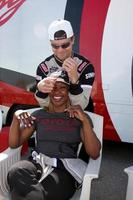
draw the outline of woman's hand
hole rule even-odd
[[[23,144],[25,142],[31,137],[34,132],[35,128],[33,125],[36,118],[30,115],[30,113],[29,113],[24,110],[17,110],[14,114],[12,122],[10,127],[9,138],[9,146],[12,148],[16,148]]]
[[[24,110],[17,110],[14,115],[14,116],[19,122],[21,124],[26,128],[27,127],[31,127],[33,125],[36,118],[32,116],[31,115],[30,113]]]
[[[82,123],[81,134],[82,142],[84,143],[85,149],[88,155],[94,159],[98,158],[99,154],[100,154],[101,144],[94,131],[93,132],[92,124],[89,119],[87,115],[82,109],[79,105],[75,106],[71,106],[65,110],[70,114],[70,117],[75,117],[79,119]]]
[[[65,111],[69,113],[70,117],[75,117],[81,121],[83,122],[86,118],[87,120],[87,117],[85,113],[82,109],[80,105],[76,105],[68,107]]]

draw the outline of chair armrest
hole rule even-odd
[[[87,167],[84,177],[81,193],[80,200],[88,200],[90,199],[91,183],[92,179],[98,178],[99,177],[99,173],[101,164],[102,154],[102,146],[103,130],[103,117],[99,115],[94,113],[86,112],[87,113],[88,113],[91,118],[93,122],[94,128],[94,130],[97,136],[101,143],[101,147],[100,156],[95,160],[94,160],[90,158]]]
[[[22,147],[17,148],[13,149],[11,149],[10,147],[8,148],[4,151],[1,153],[0,154],[0,197],[7,197],[8,195],[8,190],[9,190],[7,182],[7,174],[10,167],[16,162],[20,160],[21,154],[21,149]]]
[[[99,158],[98,158],[95,160],[94,160],[90,158],[86,171],[85,176],[89,176],[90,177],[93,179],[94,178],[98,178],[100,169],[101,161],[101,156],[100,154]]]
[[[132,200],[133,198],[133,166],[131,166],[126,168],[125,167],[124,172],[127,173],[128,177],[127,189],[126,194],[126,200]]]
[[[84,177],[82,188],[80,199],[81,200],[88,200],[90,198],[91,184],[92,179],[98,178],[100,169],[101,161],[101,154],[98,159],[95,160],[91,159],[89,161]]]
[[[129,175],[129,174],[133,175],[133,166],[132,166],[125,168],[124,171],[125,172]]]
[[[18,159],[19,158],[20,160],[20,156],[21,148],[23,147],[20,147],[13,149],[9,147],[6,149],[6,150],[1,153],[0,154],[0,163],[7,160],[11,158],[11,157],[14,158]]]

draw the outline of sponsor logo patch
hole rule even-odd
[[[85,66],[86,66],[87,62],[82,63],[78,68],[78,71],[81,72]]]
[[[93,72],[85,74],[85,78],[87,79],[92,78],[96,75],[94,74],[96,73]]]
[[[50,73],[56,72],[58,69],[59,68],[55,66],[51,66],[50,69]]]
[[[41,65],[41,70],[42,68],[43,72],[46,72],[44,73],[48,72],[48,68],[43,62]]]

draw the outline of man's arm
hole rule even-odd
[[[38,97],[35,92],[35,97],[37,101],[41,107],[48,107],[49,103],[49,96],[47,96],[44,98]]]
[[[48,94],[53,90],[56,79],[57,78],[51,77],[46,77],[37,84],[37,89],[35,95],[36,100],[38,101],[40,106],[43,107],[47,107],[49,104],[49,98]]]
[[[89,99],[91,94],[92,86],[90,85],[81,85],[82,90],[83,89],[81,93],[79,94],[74,95],[74,94],[69,93],[69,95],[72,105],[80,105],[83,110],[86,108],[89,102]]]
[[[49,100],[48,93],[50,89],[47,85],[47,82],[45,80],[47,77],[48,71],[49,73],[47,65],[45,64],[45,60],[44,62],[40,63],[38,67],[37,66],[36,75],[36,88],[35,97],[41,107],[47,107],[49,103]]]
[[[70,68],[65,66],[63,66],[64,70],[65,68],[68,73],[69,70],[69,76],[71,76],[70,92],[69,95],[72,105],[81,105],[82,109],[85,109],[87,106],[88,105],[91,92],[92,85],[94,81],[95,74],[93,65],[88,62],[85,62],[86,64],[80,73],[78,73],[76,63],[72,62],[70,64]],[[54,83],[54,79],[53,81],[49,81],[49,77],[46,78],[46,74],[42,71],[42,67],[39,66],[37,72],[38,82],[38,86],[37,84],[38,89],[35,94],[35,97],[40,105],[42,107],[46,106],[47,107],[49,103],[48,93],[53,89]],[[71,62],[71,60],[66,60],[70,62]],[[72,63],[73,64],[73,66],[71,67]],[[44,77],[43,81],[42,78],[42,77]],[[69,63],[65,64],[68,65],[68,64]],[[79,74],[78,76],[76,75]],[[40,78],[40,83],[39,81]]]
[[[70,89],[70,98],[73,106],[74,105],[79,105],[84,109],[86,108],[89,102],[90,97],[93,83],[94,81],[95,75],[94,68],[92,64],[88,63],[87,66],[85,66],[82,70],[79,75],[79,80],[78,78],[77,84],[71,84]]]

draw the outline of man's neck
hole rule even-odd
[[[63,63],[63,61],[58,58],[58,57],[54,55],[55,59],[57,62],[58,63],[60,64],[58,65],[62,65]]]

